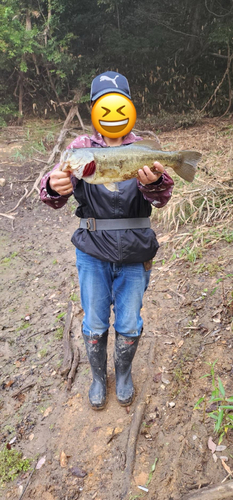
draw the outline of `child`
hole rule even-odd
[[[82,333],[92,373],[93,379],[89,392],[89,400],[93,409],[98,410],[104,408],[106,401],[107,355],[107,342],[110,312],[110,308],[113,303],[115,318],[115,347],[114,356],[116,383],[116,393],[118,401],[122,406],[131,405],[134,394],[134,390],[131,373],[131,366],[142,332],[143,322],[140,314],[143,296],[149,282],[151,262],[159,246],[154,232],[150,227],[149,217],[151,213],[151,204],[158,208],[163,207],[170,199],[173,187],[173,181],[160,163],[155,161],[156,173],[152,173],[148,166],[143,166],[138,172],[138,178],[118,183],[118,190],[114,192],[109,190],[103,185],[93,185],[77,179],[68,172],[59,171],[56,164],[54,169],[43,177],[41,184],[41,200],[53,208],[63,207],[72,193],[78,202],[76,214],[80,219],[80,225],[73,235],[71,240],[76,248],[76,262],[78,273],[82,306],[84,313]],[[107,72],[96,77],[92,82],[90,99],[92,104],[105,94],[118,93],[131,99],[128,81],[123,75],[113,72]],[[67,148],[72,148],[124,146],[142,139],[131,132],[124,136],[115,138],[100,134],[95,130],[92,136],[83,135],[76,138]],[[102,219],[105,226],[98,230],[98,221]],[[120,229],[115,229],[114,223],[121,221],[122,225]]]

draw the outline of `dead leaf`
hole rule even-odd
[[[219,314],[212,318],[213,322],[217,323],[221,323],[221,317],[220,312]]]
[[[223,459],[221,459],[222,464],[225,470],[226,470],[228,474],[232,475],[233,473],[228,465],[227,465]]]
[[[178,342],[178,347],[180,347],[184,344],[184,340],[182,340]]]
[[[25,394],[21,393],[17,396],[17,400],[22,404],[25,402],[26,396]]]
[[[60,466],[64,468],[67,467],[68,463],[68,459],[67,456],[64,451],[61,451],[60,458]]]
[[[72,474],[73,475],[79,478],[82,478],[86,476],[87,474],[87,472],[81,469],[77,466],[75,466],[71,468],[70,471]]]
[[[217,445],[213,442],[212,437],[209,437],[208,442],[208,447],[212,452],[213,453],[216,451]]]
[[[31,442],[34,438],[34,434],[33,433],[29,435],[29,439]]]
[[[223,311],[223,307],[220,308],[216,310],[212,313],[212,317],[213,317],[219,314]]]
[[[40,469],[44,464],[46,460],[46,455],[42,457],[41,458],[38,462],[36,466],[36,469]]]
[[[44,419],[46,417],[52,412],[53,408],[52,406],[50,407],[48,407],[43,414]]]
[[[217,451],[221,452],[222,451],[223,451],[228,447],[224,445],[217,445],[216,450]]]
[[[160,372],[154,375],[156,376],[153,377],[153,381],[156,383],[159,383],[161,380],[162,376],[162,372]]]
[[[170,382],[169,380],[165,378],[164,374],[162,372],[161,379],[162,383],[163,383],[167,385],[171,383]]]
[[[9,443],[10,445],[14,443],[16,440],[17,439],[16,436],[10,440]]]
[[[5,386],[6,388],[10,387],[14,384],[14,380],[10,380]]]

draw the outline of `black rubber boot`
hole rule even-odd
[[[131,373],[132,362],[138,346],[140,336],[134,337],[127,337],[123,336],[116,332],[115,348],[114,357],[115,366],[116,386],[116,393],[118,401],[122,406],[127,406],[131,404],[133,400],[134,394],[134,390],[132,378]]]
[[[89,393],[89,398],[92,408],[96,410],[100,410],[104,408],[106,401],[106,397],[107,389],[106,391],[107,371],[107,344],[108,330],[101,335],[102,336],[97,335],[91,336],[86,336],[83,332],[83,336],[88,357],[92,372],[93,381],[90,388]]]

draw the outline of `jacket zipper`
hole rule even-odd
[[[120,213],[119,200],[119,192],[117,189],[114,193],[114,207],[115,217],[118,218],[119,218]],[[119,230],[117,230],[116,233],[118,249],[119,257],[119,261],[121,264],[122,260],[122,249],[121,234]],[[118,185],[119,188],[119,183],[117,183]]]

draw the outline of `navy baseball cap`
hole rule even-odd
[[[130,90],[127,78],[119,73],[111,71],[106,72],[101,74],[94,78],[92,82],[90,94],[90,100],[95,101],[104,94],[113,93],[113,92],[122,94],[131,99]]]

